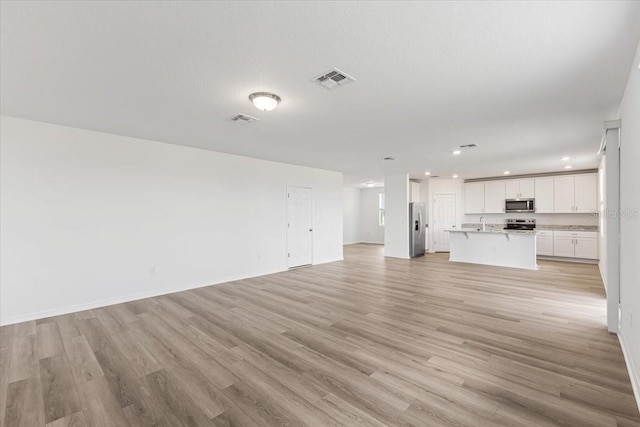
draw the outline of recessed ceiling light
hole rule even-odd
[[[457,155],[461,154],[461,150],[457,149],[452,152],[453,155]]]
[[[362,184],[365,185],[368,187],[372,187],[376,184],[373,182],[367,182],[365,183]]]
[[[504,171],[503,174],[505,175],[509,175],[510,173],[510,171]]]
[[[272,93],[264,92],[257,92],[250,95],[249,94],[249,98],[257,109],[264,111],[270,111],[276,108],[276,107],[282,99],[277,95]]]
[[[573,167],[571,165],[567,165],[563,168],[567,169],[571,169]]]
[[[427,176],[431,175],[431,172],[427,171],[423,174],[425,174]]]
[[[570,157],[566,156],[564,158],[563,156],[561,160],[563,161],[567,161],[570,160]]]
[[[458,178],[458,175],[457,174],[453,174],[452,178],[455,178],[453,179]]]

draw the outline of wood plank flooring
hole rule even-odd
[[[604,288],[596,266],[542,261],[538,272],[448,262],[446,254],[431,254],[413,261],[385,259],[380,245],[353,245],[346,247],[343,261],[0,328],[0,425],[5,426],[355,426],[640,426],[640,418],[617,337],[606,332]]]

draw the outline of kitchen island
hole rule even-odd
[[[500,266],[536,270],[537,266],[536,259],[536,231],[466,229],[450,229],[450,261]]]

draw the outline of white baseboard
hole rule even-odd
[[[229,276],[217,280],[198,283],[183,286],[163,288],[145,292],[131,294],[95,301],[36,312],[29,313],[4,319],[0,322],[0,326],[4,326],[29,321],[87,310],[143,299],[180,292],[193,289],[241,280],[287,271],[287,269],[272,269],[248,274]],[[314,260],[313,265],[318,265],[343,260],[343,258],[327,259]]]
[[[52,309],[29,313],[4,319],[0,322],[0,326],[4,326],[29,321],[72,313],[97,308],[153,297],[175,293],[193,289],[225,283],[240,280],[281,272],[286,270],[269,270],[250,274],[225,277],[218,280],[198,283],[182,286],[157,289],[151,291],[131,294],[95,301]]]
[[[624,336],[621,332],[617,334],[622,350],[628,371],[638,409],[640,412],[640,376],[638,371],[634,365],[633,360],[629,354],[628,349]]]
[[[551,256],[543,255],[537,255],[537,259],[540,259],[552,261],[565,262],[576,263],[591,264],[595,265],[598,264],[599,260],[595,259],[576,258],[562,257]]]

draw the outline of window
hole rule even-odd
[[[384,210],[385,200],[384,193],[379,193],[378,198],[379,203],[378,218],[379,222],[379,226],[384,226],[385,224],[385,208]]]

